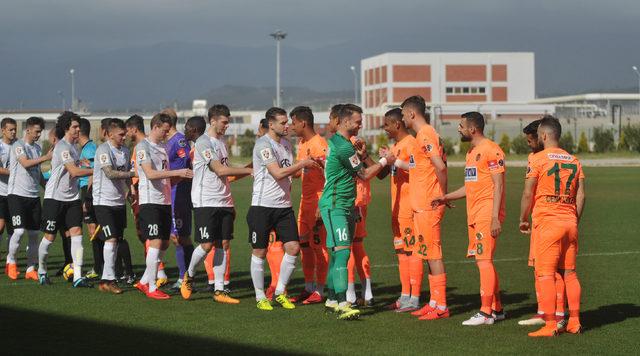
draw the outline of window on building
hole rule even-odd
[[[481,94],[485,94],[485,88],[483,87],[479,87],[481,88],[477,88],[479,89],[479,93]]]
[[[463,87],[462,90],[463,94],[468,94],[470,89],[469,87]]]
[[[446,87],[446,93],[449,94],[453,94],[453,90],[454,91],[453,87]]]
[[[471,87],[470,89],[470,93],[473,94],[477,94],[478,92],[478,88],[476,87]]]
[[[458,87],[454,88],[454,93],[457,94],[461,94],[462,92],[462,88]]]

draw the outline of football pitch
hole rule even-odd
[[[237,213],[231,259],[233,296],[241,298],[240,305],[217,305],[208,293],[196,293],[191,301],[184,301],[178,294],[165,301],[150,300],[133,288],[127,287],[123,295],[106,295],[94,289],[75,290],[60,277],[52,277],[53,286],[44,287],[23,279],[13,282],[0,274],[0,337],[4,354],[54,354],[63,353],[124,354],[177,353],[190,354],[271,353],[288,354],[461,354],[465,352],[480,354],[636,354],[640,348],[640,213],[640,168],[586,168],[586,206],[580,228],[579,274],[582,286],[582,322],[586,331],[581,335],[564,334],[552,339],[530,339],[526,334],[534,328],[518,326],[516,322],[536,311],[532,269],[527,264],[529,240],[516,230],[525,168],[509,168],[507,176],[507,215],[495,257],[507,319],[490,326],[464,327],[460,324],[479,309],[479,278],[476,266],[465,258],[467,243],[465,204],[461,201],[445,213],[442,236],[448,279],[447,294],[452,318],[433,321],[419,321],[414,317],[385,310],[383,306],[396,299],[400,291],[396,260],[391,243],[389,181],[372,181],[372,201],[369,211],[366,248],[371,260],[376,307],[365,310],[359,321],[346,322],[325,313],[322,305],[300,306],[291,311],[276,307],[272,312],[257,311],[249,271],[249,248],[245,218],[250,202],[251,182],[248,178],[232,184]],[[131,214],[126,235],[132,249],[136,273],[141,276],[143,269],[143,249],[134,234]],[[49,269],[54,272],[64,263],[59,238],[51,251]],[[451,168],[449,172],[450,190],[463,184],[462,168]],[[175,248],[170,247],[166,259],[171,282],[176,281]],[[303,287],[302,271],[297,269],[288,290],[296,295]],[[85,270],[91,266],[91,248],[85,238]],[[206,273],[200,268],[195,286],[205,285]],[[23,237],[19,265],[24,277],[25,254]],[[296,211],[299,197],[299,182],[295,182],[293,195]],[[6,256],[6,236],[0,251]]]

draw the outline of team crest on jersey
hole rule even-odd
[[[350,163],[352,166],[352,168],[356,168],[360,163],[360,161],[357,155],[358,154],[355,154],[349,158]]]
[[[271,159],[272,155],[271,149],[269,148],[265,148],[261,150],[260,153],[261,156],[264,161]]]
[[[179,138],[178,145],[181,147],[186,147],[186,140],[183,138],[181,138],[180,140]]]
[[[143,150],[141,150],[137,152],[137,160],[140,161],[145,160],[146,158],[146,152]]]
[[[61,154],[61,156],[63,161],[66,160],[70,159],[70,155],[69,151],[63,151]]]
[[[479,152],[476,156],[475,160],[478,161],[480,160],[481,156],[481,155]]]
[[[502,167],[502,165],[503,167],[505,163],[503,159],[499,159],[501,160],[498,160],[498,165]]]
[[[411,169],[416,167],[414,156],[412,153],[409,158],[409,168]]]
[[[207,149],[203,151],[202,154],[205,159],[210,160],[212,157],[212,153],[210,149]]]
[[[433,149],[433,145],[429,144],[426,144],[424,147],[425,152],[431,152]]]
[[[476,239],[478,240],[482,240],[483,238],[483,234],[481,232],[477,232],[476,235]]]
[[[24,152],[23,148],[18,146],[19,147],[16,147],[15,151],[16,155],[22,155]]]
[[[425,242],[424,241],[424,239],[422,235],[419,235],[418,237],[418,241],[421,243]]]
[[[476,182],[477,180],[477,167],[465,167],[465,182]]]
[[[99,162],[102,164],[107,164],[108,162],[108,155],[105,153],[104,153],[99,156]]]
[[[406,229],[405,227],[404,233],[407,238],[409,238],[410,237],[412,232],[411,228],[407,227]]]

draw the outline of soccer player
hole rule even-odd
[[[139,178],[139,223],[143,238],[149,242],[149,247],[146,256],[146,268],[143,276],[136,286],[142,292],[150,299],[170,299],[169,295],[158,289],[156,282],[158,275],[158,265],[162,259],[168,247],[171,230],[171,178],[192,178],[192,171],[189,169],[169,170],[169,162],[165,147],[163,143],[166,139],[173,121],[169,115],[162,113],[158,113],[152,119],[150,125],[150,135],[135,146],[136,156],[136,172]]]
[[[134,173],[134,177],[132,177],[129,198],[138,238],[140,242],[144,245],[146,242],[143,236],[140,228],[138,216],[139,210],[139,200],[138,187],[139,179],[136,175],[137,170],[135,146],[131,156],[131,166]],[[132,115],[125,123],[127,130],[127,137],[131,140],[134,145],[136,145],[146,139],[144,124],[144,119],[138,115]]]
[[[13,228],[11,223],[7,200],[8,185],[10,170],[9,172],[11,146],[15,140],[16,136],[17,124],[15,120],[11,118],[5,118],[0,122],[0,126],[2,131],[2,137],[0,141],[0,246],[2,241],[2,236],[6,226],[8,238],[10,238],[13,232]]]
[[[399,273],[401,285],[401,294],[399,299],[390,306],[398,312],[407,312],[417,310],[419,306],[419,299],[423,274],[422,259],[413,253],[415,238],[413,231],[413,213],[410,202],[409,181],[409,174],[408,169],[400,168],[401,163],[408,164],[410,156],[410,150],[415,144],[415,139],[409,132],[402,119],[402,112],[399,107],[386,112],[384,119],[384,129],[388,136],[394,143],[388,150],[398,158],[393,166],[383,169],[377,176],[381,179],[391,173],[391,222],[394,248],[398,259]]]
[[[493,263],[497,242],[505,216],[505,161],[504,152],[497,144],[484,136],[485,119],[480,112],[468,112],[463,114],[458,129],[462,142],[470,142],[470,148],[466,155],[465,182],[461,188],[437,198],[432,203],[435,207],[466,197],[467,216],[469,245],[467,251],[467,257],[474,257],[480,274],[480,286],[481,306],[480,311],[462,324],[471,326],[488,325],[505,318],[500,299],[499,282],[498,276]]]
[[[182,279],[181,293],[184,299],[189,299],[193,288],[192,285],[196,267],[200,264],[210,251],[215,248],[214,259],[212,264],[214,272],[214,301],[225,304],[238,304],[239,300],[231,297],[225,290],[224,280],[228,266],[225,251],[229,249],[231,239],[233,239],[233,226],[235,218],[234,200],[231,194],[229,177],[234,176],[238,178],[250,175],[254,169],[229,167],[229,159],[224,139],[224,135],[228,127],[231,114],[227,106],[223,105],[213,105],[208,112],[210,126],[208,131],[205,135],[206,123],[202,117],[188,119],[186,129],[190,136],[195,136],[194,155],[194,183],[192,187],[191,197],[194,207],[194,212],[196,232],[196,239],[199,243],[193,254],[187,270]]]
[[[324,170],[315,167],[303,169],[301,174],[302,190],[298,216],[298,230],[300,241],[302,265],[305,282],[305,290],[293,301],[300,301],[304,304],[312,304],[322,302],[324,287],[326,280],[328,264],[328,252],[326,248],[326,235],[321,219],[317,214],[319,201],[324,185]],[[289,113],[292,120],[291,128],[300,139],[297,149],[297,161],[311,157],[317,160],[324,161],[326,157],[327,143],[314,129],[314,118],[312,110],[305,106],[298,106]]]
[[[93,205],[97,222],[100,226],[99,239],[103,240],[103,259],[104,263],[99,291],[117,294],[123,293],[116,283],[115,263],[118,249],[117,245],[122,238],[126,227],[127,219],[125,200],[129,180],[134,175],[130,168],[130,157],[129,150],[124,144],[126,129],[124,121],[117,119],[110,119],[107,128],[107,141],[103,143],[97,148],[95,156],[92,190],[93,198]]]
[[[535,120],[529,124],[523,129],[528,145],[532,151],[528,157],[528,167],[534,154],[544,149],[538,142],[537,130],[541,120]],[[557,293],[556,306],[556,318],[559,323],[565,323],[565,290],[564,281],[560,273],[556,273],[556,289]],[[545,325],[544,316],[540,302],[540,290],[538,281],[534,274],[536,297],[538,304],[538,311],[534,316],[527,319],[520,320],[517,324],[526,326],[531,325]],[[534,268],[535,239],[537,235],[536,224],[532,224],[530,239],[530,245],[528,265]]]
[[[411,149],[410,157],[408,162],[411,205],[413,211],[414,233],[417,238],[414,253],[427,260],[429,268],[429,277],[430,300],[422,309],[412,312],[422,320],[432,320],[449,317],[449,311],[446,300],[446,277],[445,268],[442,257],[440,226],[444,213],[444,206],[432,208],[430,201],[447,193],[447,172],[446,159],[443,149],[441,139],[433,127],[429,125],[424,99],[419,96],[413,96],[406,99],[402,104],[402,115],[406,126],[416,132],[416,143]]]
[[[38,276],[35,267],[38,260],[38,237],[40,225],[41,211],[39,192],[39,187],[43,182],[40,166],[41,163],[50,160],[52,156],[52,149],[46,155],[41,155],[41,148],[37,143],[46,123],[39,117],[31,117],[26,120],[23,139],[19,139],[11,146],[7,202],[11,218],[11,222],[14,229],[10,239],[5,272],[10,279],[16,280],[19,274],[16,255],[20,245],[20,239],[26,230],[29,237],[27,257],[27,271],[24,278],[38,281]]]
[[[80,117],[73,112],[65,111],[58,118],[56,127],[65,133],[64,137],[55,145],[51,165],[51,176],[46,184],[44,197],[41,230],[45,233],[38,250],[39,267],[38,272],[40,285],[51,285],[47,272],[47,262],[49,249],[54,240],[59,229],[68,231],[71,241],[71,253],[73,261],[73,287],[92,287],[82,275],[81,271],[83,263],[82,228],[82,209],[79,190],[78,177],[92,175],[93,171],[87,168],[80,168],[80,155],[75,146],[78,142],[80,130]]]
[[[95,279],[102,273],[103,259],[103,247],[104,243],[100,239],[94,238],[97,226],[95,212],[93,208],[92,202],[91,181],[89,176],[78,177],[80,189],[80,199],[82,204],[83,222],[87,227],[92,247],[94,266],[85,276],[89,279]],[[93,168],[95,154],[97,146],[90,137],[91,126],[89,121],[85,118],[80,118],[80,134],[78,140],[78,144],[81,149],[80,156],[80,160],[85,168]]]
[[[286,111],[280,108],[272,107],[267,111],[265,116],[269,123],[269,130],[267,134],[257,139],[253,151],[253,170],[254,180],[251,206],[247,215],[247,221],[249,228],[249,241],[252,245],[251,268],[251,276],[256,295],[258,309],[267,311],[274,309],[264,293],[264,261],[270,232],[275,229],[278,240],[282,241],[285,252],[280,269],[279,278],[275,293],[275,300],[286,309],[294,309],[295,305],[289,299],[285,293],[286,286],[295,268],[295,262],[300,248],[295,215],[292,208],[291,197],[291,176],[295,174],[301,169],[319,165],[310,157],[293,164],[292,147],[285,137],[288,133],[288,119]]]
[[[582,329],[579,318],[581,287],[576,271],[576,256],[578,249],[578,224],[584,207],[585,197],[584,183],[585,177],[579,160],[559,147],[558,142],[561,136],[561,125],[557,119],[547,115],[540,122],[538,129],[538,140],[544,149],[533,156],[527,169],[526,180],[521,202],[519,229],[524,233],[531,233],[531,224],[528,219],[533,205],[532,218],[537,234],[534,245],[535,251],[534,256],[535,272],[540,288],[540,302],[544,315],[545,325],[537,331],[527,334],[532,337],[547,337],[554,336],[565,330],[564,325],[556,323],[556,303],[557,293],[555,279],[556,272],[560,272],[564,280],[569,309],[569,319],[565,329],[570,333],[580,333]]]
[[[347,268],[353,236],[355,229],[355,210],[356,187],[354,181],[354,177],[367,180],[374,176],[386,165],[394,163],[395,157],[390,154],[382,158],[376,163],[368,157],[362,145],[358,145],[358,152],[350,140],[357,135],[362,125],[362,108],[352,104],[345,104],[338,111],[339,123],[336,134],[328,140],[328,150],[325,167],[325,184],[321,198],[319,202],[319,207],[323,222],[327,229],[327,247],[330,252],[330,258],[329,275],[327,280],[328,296],[324,306],[338,313],[338,319],[346,320],[358,318],[360,313],[358,309],[352,309],[346,298],[348,274]],[[368,169],[363,167],[362,161],[366,162]]]

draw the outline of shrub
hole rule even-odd
[[[599,153],[608,152],[614,150],[615,146],[614,143],[614,138],[613,131],[609,129],[605,129],[601,127],[594,129],[593,139],[594,143],[594,150]]]
[[[580,153],[587,153],[590,151],[589,146],[589,145],[585,132],[583,132],[585,131],[581,132],[580,138],[578,143],[577,152]]]
[[[511,143],[511,147],[515,154],[525,154],[529,153],[530,149],[527,143],[526,137],[524,135],[520,134],[513,139]]]
[[[569,153],[571,154],[575,153],[575,146],[574,139],[571,133],[572,132],[567,132],[561,136],[559,144],[561,148],[565,150]]]
[[[255,134],[248,128],[244,133],[244,134],[238,137],[237,143],[240,147],[240,153],[242,157],[251,157],[253,152],[253,147],[255,144]]]
[[[505,154],[509,154],[510,153],[511,143],[509,137],[506,133],[503,133],[501,137],[501,139],[499,145]]]
[[[636,152],[640,152],[640,125],[634,125],[632,126],[630,125],[623,128],[621,138],[621,143],[624,137],[624,142],[628,149]]]
[[[447,156],[449,156],[455,153],[453,141],[449,138],[445,138],[442,143],[444,151]]]

